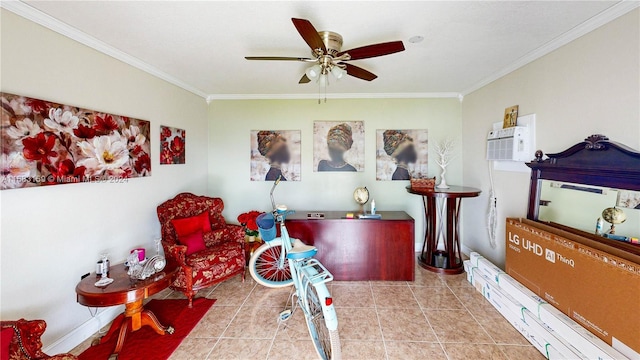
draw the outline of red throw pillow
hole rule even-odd
[[[192,234],[199,231],[202,232],[207,232],[211,231],[211,226],[209,218],[209,215],[206,211],[196,216],[180,219],[175,219],[171,220],[174,227],[178,236],[179,237],[187,235]]]
[[[0,360],[9,360],[10,345],[14,335],[14,330],[11,326],[0,330]]]
[[[202,230],[194,233],[177,237],[180,244],[187,246],[186,256],[188,256],[192,254],[200,251],[206,249],[206,245],[205,244]]]

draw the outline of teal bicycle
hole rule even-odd
[[[257,220],[261,236],[265,243],[256,250],[250,260],[249,267],[250,273],[257,283],[267,287],[284,287],[294,284],[297,301],[292,303],[291,309],[284,310],[280,315],[280,320],[285,321],[291,317],[297,306],[303,311],[311,338],[315,348],[321,359],[328,360],[333,359],[337,360],[341,358],[341,350],[338,329],[338,321],[332,298],[326,285],[329,281],[333,280],[333,276],[318,260],[313,258],[317,251],[316,247],[307,245],[298,239],[290,238],[285,225],[286,217],[293,212],[283,205],[276,206],[273,196],[274,188],[281,182],[279,177],[274,183],[270,193],[273,208],[273,212],[260,215]],[[281,237],[276,237],[276,223],[279,224]]]

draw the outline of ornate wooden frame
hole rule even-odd
[[[559,153],[547,154],[548,158],[543,160],[544,153],[538,149],[535,159],[526,165],[532,169],[531,176],[529,199],[527,218],[538,222],[540,195],[540,180],[551,180],[622,189],[640,191],[640,152],[622,144],[610,140],[604,135],[596,134],[588,137],[583,141]],[[613,244],[620,243],[597,236],[592,236],[600,241]],[[558,224],[549,224],[565,230],[572,229]],[[571,232],[584,233],[576,229]]]

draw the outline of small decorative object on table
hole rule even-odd
[[[108,275],[110,266],[107,253],[102,253],[101,255],[100,253],[101,259],[97,262],[96,267],[96,274],[99,275],[103,275],[104,278]]]
[[[127,274],[132,278],[140,280],[143,280],[148,278],[155,273],[163,270],[166,264],[166,261],[163,255],[156,255],[145,261],[143,266],[139,260],[139,256],[137,248],[131,253],[127,259],[128,269]]]
[[[253,210],[245,213],[240,214],[237,219],[241,224],[244,227],[245,233],[248,238],[248,242],[254,242],[259,234],[258,227],[256,221],[257,217],[263,213],[258,211]]]
[[[357,187],[354,191],[353,196],[354,200],[360,205],[360,213],[365,213],[364,206],[368,201],[369,199],[369,192],[367,188],[365,187]]]
[[[446,138],[439,143],[434,145],[434,149],[437,155],[436,162],[442,169],[440,182],[437,186],[437,188],[442,189],[448,189],[449,187],[446,182],[445,176],[446,172],[446,168],[450,162],[454,158],[453,149],[454,151],[455,141],[450,138]]]
[[[435,182],[436,178],[434,176],[433,178],[419,179],[415,178],[411,178],[411,188],[415,190],[424,191],[434,190],[435,186]]]
[[[620,224],[626,221],[626,214],[620,209],[614,206],[615,207],[610,207],[605,209],[602,213],[602,218],[606,221],[611,224],[610,230],[607,232],[610,234],[615,234],[615,225]]]

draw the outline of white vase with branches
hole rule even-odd
[[[453,153],[455,145],[454,139],[447,138],[434,145],[434,150],[437,156],[436,162],[440,167],[442,169],[440,177],[440,183],[436,187],[441,189],[445,189],[449,188],[446,182],[445,173],[446,175],[446,168],[454,157],[455,157]]]

